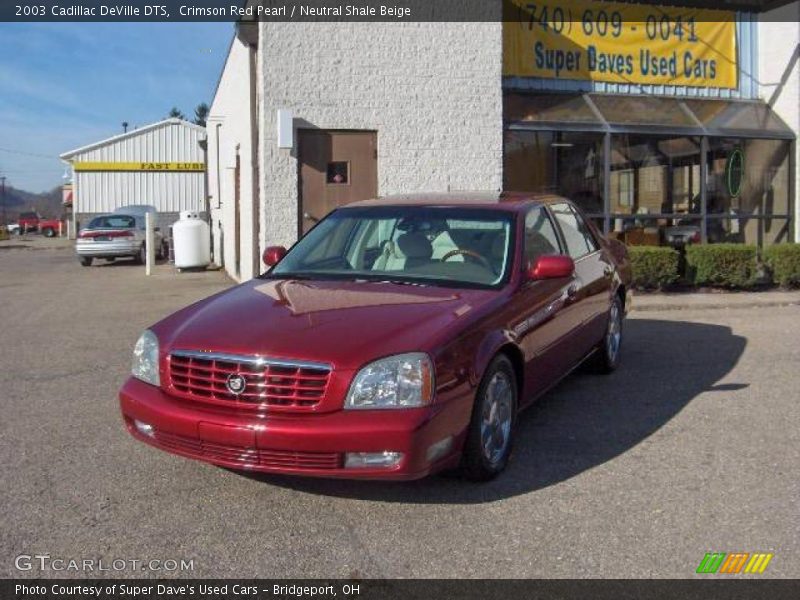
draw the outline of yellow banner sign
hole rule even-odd
[[[591,0],[508,0],[504,17],[504,75],[624,83],[736,88],[738,84],[735,14],[729,11],[658,6],[651,4],[628,4]]]
[[[201,172],[205,171],[205,167],[204,163],[198,162],[192,162],[188,163],[184,162],[75,162],[73,165],[75,171],[152,171]]]

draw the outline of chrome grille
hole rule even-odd
[[[314,452],[253,448],[247,448],[211,442],[156,430],[155,439],[163,448],[186,454],[193,457],[232,464],[246,468],[255,468],[327,470],[342,468],[342,454],[334,452]]]
[[[332,368],[326,364],[226,354],[189,351],[173,351],[169,358],[169,377],[173,393],[194,400],[256,408],[260,407],[311,408],[317,405],[324,397]],[[227,384],[229,378],[236,375],[242,376],[246,382],[244,390],[239,394],[232,393]]]

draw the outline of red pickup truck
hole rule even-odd
[[[25,212],[20,214],[18,221],[19,228],[16,233],[21,234],[29,232],[38,231],[47,237],[53,237],[57,235],[64,229],[61,221],[57,219],[43,219],[37,212]]]

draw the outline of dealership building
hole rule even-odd
[[[800,127],[800,4],[746,0],[716,3],[717,10],[701,9],[691,2],[625,4],[569,0],[537,2],[534,10],[523,0],[504,3],[512,18],[470,22],[246,22],[237,27],[208,118],[208,188],[215,261],[241,281],[261,271],[260,253],[267,245],[288,245],[336,206],[370,197],[422,191],[507,190],[556,192],[576,201],[606,233],[630,244],[720,243],[729,242],[764,245],[797,240],[798,164],[796,137]]]

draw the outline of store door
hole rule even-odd
[[[300,129],[298,133],[299,177],[299,217],[298,228],[301,236],[327,214],[341,205],[377,196],[377,133],[373,131],[329,131]]]

